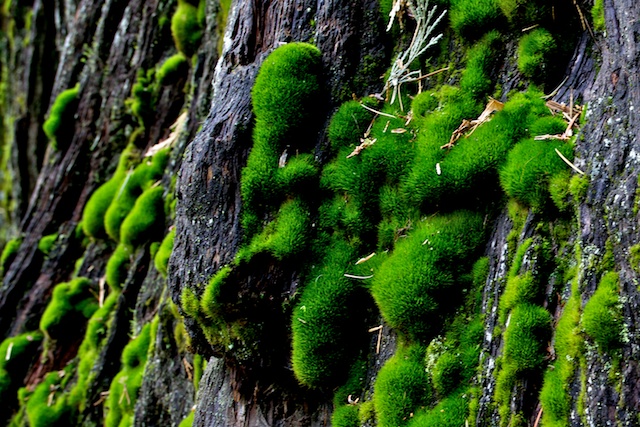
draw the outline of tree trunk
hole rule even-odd
[[[0,294],[0,331],[9,349],[0,362],[0,420],[18,425],[43,425],[44,413],[60,425],[110,425],[114,412],[133,425],[178,425],[192,413],[194,426],[264,426],[389,425],[376,383],[380,369],[412,344],[421,346],[420,370],[428,374],[428,390],[405,413],[405,425],[456,425],[435,418],[455,396],[465,402],[459,418],[475,426],[538,425],[640,425],[640,336],[638,278],[640,272],[637,194],[640,122],[633,110],[640,104],[639,73],[640,6],[631,0],[555,1],[547,26],[553,31],[559,46],[539,83],[556,103],[587,106],[573,137],[572,183],[563,208],[528,206],[497,186],[505,161],[478,179],[488,180],[480,195],[446,189],[433,206],[420,205],[412,223],[397,225],[391,249],[376,241],[382,214],[372,213],[373,230],[359,235],[354,247],[391,258],[424,222],[459,208],[483,210],[485,239],[480,250],[459,263],[488,257],[488,271],[473,298],[468,267],[455,285],[469,290],[464,296],[453,288],[441,297],[453,306],[439,313],[431,337],[418,339],[392,323],[376,303],[371,286],[356,285],[365,296],[348,309],[358,320],[340,325],[367,341],[354,351],[365,366],[357,390],[338,400],[353,360],[343,360],[343,376],[328,386],[307,387],[296,375],[292,351],[294,313],[312,282],[319,280],[316,246],[326,243],[317,229],[301,256],[281,257],[273,251],[251,249],[257,235],[242,224],[249,208],[242,191],[244,168],[260,136],[251,93],[263,63],[278,46],[293,42],[310,42],[321,51],[321,90],[316,101],[318,130],[307,130],[319,182],[337,160],[328,125],[345,101],[385,96],[385,72],[411,42],[416,19],[409,11],[386,33],[389,6],[372,0],[357,2],[266,1],[164,0],[15,0],[4,5],[0,45],[1,141],[0,239],[8,249],[3,254]],[[109,269],[126,237],[90,236],[82,215],[96,190],[121,175],[116,200],[137,175],[133,164],[121,171],[120,155],[131,142],[139,154],[175,136],[162,177],[142,185],[134,198],[160,185],[163,190],[164,220],[144,242],[128,247],[124,277],[113,285]],[[483,30],[458,26],[459,3],[440,0],[437,8],[450,7],[449,17],[436,28],[446,34],[436,48],[409,66],[444,70],[419,84],[404,85],[412,99],[419,91],[437,92],[443,84],[462,88]],[[508,288],[525,275],[539,285],[538,296],[527,302],[545,310],[551,324],[540,366],[515,371],[513,380],[505,379],[512,355],[515,308],[505,310]],[[521,63],[525,7],[499,3],[494,21],[502,47],[488,60],[489,94],[506,103],[531,85]],[[44,327],[43,314],[57,297],[59,284],[83,277],[91,282],[85,301],[102,308],[110,294],[116,298],[101,330],[90,312],[57,337]],[[483,327],[472,375],[445,394],[432,372],[475,318]],[[191,33],[201,32],[194,57],[187,56],[172,80],[161,80],[165,62],[179,51],[172,19],[183,8],[193,9]],[[607,316],[618,319],[616,337],[599,338],[587,325],[608,273],[617,272],[617,288]],[[53,143],[43,129],[43,122],[56,111],[60,93],[78,84],[78,92]],[[308,217],[314,228],[323,220],[318,206],[334,198],[352,202],[354,194],[316,183]],[[219,319],[202,311],[213,279],[226,271]],[[20,353],[25,366],[10,365],[14,337],[40,331],[45,337]],[[135,363],[126,361],[146,327],[151,329],[150,344],[139,353],[140,382],[133,386]],[[173,230],[175,238],[165,277],[158,265],[159,243]],[[564,351],[562,329],[573,310],[578,314],[571,334],[580,352]],[[408,151],[420,143],[419,112],[414,111],[407,146]],[[550,387],[554,370],[563,371],[562,360],[570,360],[573,369],[557,388]],[[277,227],[278,208],[259,217],[262,228]],[[350,425],[336,416],[346,406],[362,415]],[[375,195],[397,182],[372,176]],[[557,411],[545,396],[551,389],[567,406]],[[440,91],[432,114],[443,111],[446,97]],[[49,387],[48,372],[66,372]],[[604,29],[592,23],[604,9]],[[211,331],[232,336],[230,341],[216,340]],[[44,238],[55,234],[53,246],[45,249]],[[116,400],[108,396],[108,390],[123,390]],[[38,405],[38,389],[49,397]],[[380,163],[396,164],[398,159],[386,157]],[[188,295],[194,295],[196,307],[189,307]],[[336,225],[335,236],[349,228]],[[65,409],[52,415],[58,404]]]

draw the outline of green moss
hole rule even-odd
[[[570,186],[571,174],[568,170],[556,174],[552,176],[549,182],[549,193],[554,204],[558,209],[560,211],[567,211],[570,206],[569,200],[570,192]]]
[[[45,133],[50,140],[54,148],[58,149],[59,139],[67,135],[62,132],[69,132],[64,130],[70,127],[69,122],[73,122],[73,117],[76,108],[79,90],[79,86],[77,84],[75,87],[62,91],[56,98],[52,106],[48,117],[43,124],[43,129]]]
[[[65,283],[61,283],[55,286],[52,297],[40,320],[40,330],[44,332],[46,336],[54,339],[58,339],[68,335],[69,328],[77,328],[79,323],[82,324],[98,309],[98,303],[92,291],[93,285],[92,280],[82,277],[80,277]]]
[[[316,119],[321,97],[319,76],[321,71],[320,52],[316,47],[305,43],[291,43],[277,48],[266,58],[261,67],[252,90],[252,101],[256,119],[253,138],[254,144],[242,173],[241,186],[242,199],[245,205],[244,224],[249,224],[248,217],[264,215],[270,206],[276,206],[284,199],[282,184],[277,177],[279,160],[285,149],[290,153],[306,150],[311,147],[309,134],[316,126]],[[308,157],[281,174],[285,182],[299,182],[299,171],[303,170],[302,177],[307,176],[309,170],[303,163],[309,164]],[[247,229],[250,235],[257,230]]]
[[[4,274],[14,260],[17,253],[22,243],[22,237],[17,237],[10,240],[6,243],[0,256],[0,265],[2,269],[2,273]]]
[[[294,373],[299,382],[309,387],[321,387],[334,386],[342,383],[357,353],[367,339],[364,324],[361,330],[354,326],[362,323],[363,300],[354,280],[346,278],[344,274],[350,262],[354,257],[353,251],[347,243],[336,239],[326,244],[328,252],[318,267],[312,270],[301,297],[292,314],[292,362]]]
[[[353,100],[342,104],[333,116],[329,125],[328,134],[332,149],[336,151],[344,147],[356,146],[360,144],[360,138],[363,138],[373,118],[373,113],[365,109],[358,101]],[[368,103],[363,100],[364,104]]]
[[[196,52],[200,44],[202,37],[202,26],[198,19],[198,8],[192,4],[185,0],[179,0],[176,10],[171,20],[171,30],[175,45],[179,52],[190,59]]]
[[[354,405],[343,405],[336,408],[333,413],[331,419],[331,425],[334,427],[359,427],[360,423],[358,415],[358,406]]]
[[[545,78],[551,63],[554,59],[557,49],[556,42],[550,32],[542,28],[538,28],[525,35],[520,39],[518,47],[518,68],[523,75],[535,82],[542,82]]]
[[[537,141],[529,139],[520,142],[510,151],[506,162],[500,171],[500,182],[506,194],[531,207],[535,210],[543,209],[549,197],[549,181],[553,175],[564,172],[568,167],[555,151],[556,149],[569,159],[573,159],[573,150],[570,144],[559,141]]]
[[[61,384],[67,381],[71,376],[69,372],[63,371],[55,371],[47,374],[42,382],[38,384],[33,393],[28,399],[26,405],[26,411],[29,424],[30,427],[64,427],[72,425],[71,419],[72,409],[68,404],[66,395],[61,393],[62,389]]]
[[[366,400],[359,405],[359,414],[358,414],[360,425],[368,423],[375,426],[375,409],[373,400]]]
[[[97,361],[106,338],[113,311],[116,305],[119,293],[112,292],[105,300],[103,306],[96,310],[89,320],[84,338],[79,348],[77,355],[78,362],[76,383],[71,390],[69,394],[69,403],[75,407],[82,413],[87,407],[87,392],[92,380],[95,375],[92,371]]]
[[[452,352],[444,352],[438,359],[431,372],[433,385],[436,392],[440,398],[446,397],[448,395],[458,387],[461,380],[462,362],[459,357]]]
[[[475,40],[481,37],[485,33],[495,28],[502,26],[502,22],[505,18],[499,8],[496,0],[451,0],[450,19],[452,28],[462,37],[468,40]]]
[[[468,51],[468,56],[467,65],[462,75],[460,86],[463,92],[470,95],[475,99],[479,101],[484,101],[488,95],[492,92],[494,85],[491,77],[491,73],[497,64],[502,48],[502,36],[496,31],[492,31],[486,35]],[[476,4],[483,3],[483,1],[478,2],[473,0],[464,0],[465,3]],[[483,0],[489,2],[494,4],[494,0]]]
[[[57,232],[53,234],[47,235],[42,237],[38,243],[38,249],[46,255],[48,255],[54,246],[58,236]]]
[[[85,206],[82,218],[82,229],[86,235],[95,238],[104,238],[108,236],[105,229],[105,219],[106,213],[115,197],[119,195],[120,191],[125,180],[128,176],[127,171],[136,163],[139,152],[134,146],[130,145],[121,153],[117,168],[112,177],[98,188],[91,196]]]
[[[112,381],[109,391],[109,395],[105,405],[106,416],[105,423],[105,427],[114,427],[126,425],[132,425],[134,413],[134,409],[138,394],[139,389],[142,383],[145,364],[155,336],[152,332],[152,324],[148,323],[142,329],[137,337],[130,341],[124,349],[121,358],[122,368]]]
[[[129,142],[136,144],[138,136],[142,136],[142,131],[152,120],[155,113],[155,104],[156,88],[155,69],[151,69],[147,70],[139,69],[137,73],[137,77],[136,81],[132,86],[131,97],[125,101],[130,109],[133,116],[137,119],[140,126],[140,131],[133,133]]]
[[[435,217],[417,224],[410,236],[398,242],[394,251],[382,265],[374,277],[371,292],[384,318],[390,326],[413,339],[429,339],[440,327],[443,317],[456,303],[455,295],[460,295],[460,288],[456,287],[461,274],[467,272],[470,267],[465,260],[478,249],[484,240],[482,216],[470,212],[460,211],[447,216]]]
[[[591,15],[593,23],[594,28],[596,31],[603,32],[606,30],[605,18],[604,7],[604,0],[594,0],[593,6],[591,10]]]
[[[574,378],[577,362],[583,351],[583,340],[580,333],[580,295],[574,292],[567,302],[555,329],[554,348],[556,356],[556,361],[553,367],[545,372],[544,380],[540,395],[540,399],[543,409],[543,425],[554,427],[565,426],[569,424],[570,408],[570,383]]]
[[[7,412],[16,399],[16,392],[21,385],[40,344],[43,337],[39,331],[35,331],[8,338],[0,343],[0,399],[3,403],[0,407],[0,419],[6,419],[10,414]]]
[[[503,13],[516,28],[524,26],[529,26],[542,22],[550,17],[551,17],[551,8],[549,4],[543,0],[537,0],[533,1],[527,0],[497,0],[499,6]]]
[[[164,189],[160,186],[156,186],[144,191],[136,201],[131,211],[123,221],[120,232],[120,242],[131,247],[137,247],[159,235],[164,226],[165,219],[164,210],[164,198],[163,200]]]
[[[167,276],[167,269],[169,260],[172,252],[175,236],[175,228],[172,228],[167,234],[164,238],[157,252],[154,257],[154,264],[156,268],[161,274],[165,279]]]
[[[155,76],[158,83],[162,85],[171,85],[176,83],[181,78],[186,78],[189,68],[189,62],[185,56],[181,53],[177,53],[164,61]]]
[[[221,300],[222,288],[224,285],[226,280],[231,272],[231,267],[225,266],[218,271],[211,279],[202,296],[199,310],[211,319],[217,319],[221,317],[223,313],[223,309]]]
[[[445,399],[440,402],[432,409],[419,412],[408,425],[410,427],[455,427],[464,426],[469,412],[468,408],[469,404],[466,395],[460,394],[456,394]]]
[[[431,389],[428,378],[422,363],[424,348],[419,345],[407,348],[400,347],[394,356],[386,362],[379,372],[375,382],[373,399],[378,422],[377,425],[381,427],[400,427],[408,424],[413,413],[430,402],[431,394]]]
[[[300,254],[308,245],[311,227],[308,206],[298,199],[293,199],[288,201],[283,204],[277,214],[276,219],[268,224],[264,229],[261,234],[254,238],[250,246],[253,253],[264,251],[270,252],[275,257],[280,260]]]
[[[194,421],[195,411],[190,411],[188,415],[180,422],[179,427],[190,427],[192,426]]]
[[[517,380],[527,375],[537,375],[545,360],[547,343],[550,337],[551,327],[551,318],[548,312],[539,306],[523,303],[513,309],[510,320],[504,335],[504,347],[502,363],[498,374],[494,398],[498,406],[501,420],[500,425],[505,427],[516,422],[519,415],[511,413],[509,404],[512,390]]]
[[[615,272],[609,272],[603,276],[595,292],[584,307],[582,318],[582,325],[586,333],[598,346],[601,351],[609,353],[619,348],[622,343],[622,332],[623,326],[622,309],[619,296],[619,275]]]
[[[131,252],[129,247],[123,244],[119,244],[107,262],[105,275],[106,281],[110,288],[115,291],[117,290],[121,290],[127,276],[130,263]]]
[[[574,175],[571,179],[569,185],[569,190],[571,194],[578,203],[582,203],[586,197],[589,184],[589,178],[585,175]]]
[[[499,310],[500,323],[505,323],[508,315],[511,310],[519,304],[524,303],[535,303],[540,297],[543,290],[541,286],[535,282],[531,272],[527,272],[522,275],[513,276],[508,278],[505,290],[500,299]]]

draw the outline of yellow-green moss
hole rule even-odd
[[[156,73],[155,77],[158,83],[162,85],[169,85],[174,84],[181,78],[186,78],[189,68],[189,62],[185,56],[181,53],[178,53],[166,59]]]
[[[26,405],[26,410],[28,422],[30,427],[66,427],[72,425],[72,416],[73,412],[72,407],[68,404],[66,395],[62,393],[63,388],[62,385],[68,381],[73,375],[67,370],[51,372],[47,374],[42,382],[36,386],[35,390],[28,398]]]
[[[414,225],[415,229],[407,238],[399,242],[387,261],[383,263],[373,279],[371,292],[386,322],[395,329],[413,339],[430,339],[441,325],[443,315],[456,305],[456,295],[460,295],[456,285],[462,273],[468,273],[471,266],[465,260],[478,250],[484,239],[483,221],[481,216],[472,212],[459,211],[448,216],[434,217],[429,220]]]
[[[594,28],[596,31],[603,32],[606,30],[605,18],[604,7],[604,0],[594,0],[593,6],[591,10],[591,15],[593,23]]]
[[[179,0],[176,10],[171,20],[171,28],[172,34],[176,48],[186,57],[191,58],[196,52],[200,44],[202,37],[202,26],[198,19],[198,7],[185,0]]]
[[[75,87],[62,91],[56,98],[52,106],[48,117],[43,124],[43,130],[52,143],[53,147],[57,149],[60,143],[59,139],[64,136],[61,131],[70,127],[70,123],[73,119],[75,112],[79,89],[77,84]],[[67,130],[66,133],[70,134]]]
[[[70,328],[77,328],[79,323],[84,324],[98,308],[98,303],[93,292],[93,282],[89,279],[83,277],[79,277],[68,282],[59,284],[55,286],[52,297],[40,320],[40,330],[53,339],[58,339],[66,335]]]
[[[464,426],[469,412],[469,397],[465,394],[459,393],[442,400],[432,409],[418,412],[408,425],[410,427],[459,427]]]
[[[334,427],[360,427],[360,423],[358,415],[358,406],[354,405],[343,405],[336,408],[333,413],[331,419],[331,425]]]
[[[428,377],[422,364],[424,348],[419,345],[407,348],[400,347],[392,358],[388,360],[380,370],[375,382],[373,399],[377,418],[378,426],[383,427],[401,427],[407,425],[411,419],[411,414],[416,412],[420,408],[426,406],[431,400],[431,388]]]
[[[603,276],[594,294],[585,305],[581,322],[586,334],[597,344],[599,349],[604,352],[612,352],[621,346],[623,322],[622,313],[622,309],[619,296],[619,276],[617,272],[609,272]]]
[[[105,422],[105,427],[116,427],[120,426],[133,425],[134,409],[138,394],[139,389],[142,383],[144,368],[151,348],[156,335],[152,333],[152,324],[148,323],[141,330],[138,336],[129,342],[122,352],[121,362],[122,368],[112,381],[109,391],[109,396],[105,404],[106,417]]]
[[[58,236],[57,232],[53,234],[47,235],[42,237],[38,243],[38,248],[43,254],[48,255],[54,246]]]
[[[2,274],[7,270],[13,261],[22,243],[22,237],[17,237],[10,240],[6,243],[0,256],[0,263]]]
[[[0,401],[4,403],[0,407],[0,419],[6,419],[10,414],[7,412],[16,398],[16,392],[21,385],[32,360],[43,337],[39,331],[35,331],[4,339],[0,345]]]
[[[105,274],[105,279],[112,291],[120,291],[127,277],[130,262],[131,252],[129,247],[123,244],[119,244],[107,262]]]
[[[556,42],[550,32],[543,28],[538,28],[526,34],[520,39],[518,47],[518,68],[523,75],[535,82],[543,82],[550,65],[550,61],[553,61],[557,50]]]
[[[132,247],[137,247],[155,238],[159,239],[161,231],[164,227],[165,218],[164,211],[164,198],[163,200],[164,189],[160,186],[156,186],[144,191],[136,200],[130,212],[122,223],[120,231],[120,241],[125,245]]]
[[[165,279],[167,276],[167,270],[169,259],[171,255],[173,247],[175,236],[175,228],[172,228],[167,234],[162,241],[158,250],[154,257],[154,264],[156,268],[161,274]]]
[[[504,17],[499,8],[496,0],[451,0],[450,20],[452,28],[461,36],[466,39],[473,41],[492,29],[498,28],[503,25]]]
[[[92,372],[94,366],[100,354],[104,339],[106,338],[112,314],[118,299],[118,293],[112,292],[105,300],[102,307],[95,311],[88,322],[84,338],[79,348],[77,356],[78,362],[76,382],[69,394],[69,403],[75,407],[81,412],[85,410],[87,406],[92,402],[87,402],[87,395],[88,387],[94,375]]]

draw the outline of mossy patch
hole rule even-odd
[[[145,324],[137,337],[130,341],[124,349],[121,358],[122,368],[112,381],[109,391],[109,396],[105,404],[106,417],[105,422],[105,427],[115,427],[125,425],[133,425],[134,409],[140,387],[142,383],[144,369],[149,351],[152,347],[153,339],[155,339],[155,328],[152,328],[152,323]]]
[[[559,141],[538,141],[527,139],[518,143],[509,153],[506,163],[500,171],[500,182],[506,194],[524,204],[531,207],[535,210],[542,210],[549,199],[549,181],[556,174],[566,171],[568,167],[556,152],[556,149],[569,159],[573,159],[573,150],[570,144]]]
[[[360,423],[358,415],[358,406],[354,405],[344,405],[335,409],[332,415],[331,420],[331,425],[335,427],[359,427]]]
[[[503,26],[504,16],[501,11],[496,0],[452,0],[451,5],[450,16],[451,26],[457,34],[466,39],[471,41],[476,40],[484,34],[492,29]]]
[[[2,274],[4,274],[11,264],[15,258],[18,251],[22,243],[22,237],[17,237],[10,240],[6,243],[0,256],[0,263]]]
[[[538,28],[525,35],[520,39],[518,47],[518,68],[523,75],[535,82],[540,83],[544,81],[557,50],[556,42],[552,34],[547,30],[543,28]]]
[[[34,427],[64,427],[72,425],[72,416],[73,412],[72,407],[68,404],[66,395],[62,393],[63,385],[73,376],[67,370],[51,372],[47,374],[42,382],[38,384],[34,391],[28,398],[26,405],[26,412],[29,426]]]
[[[118,299],[118,293],[112,292],[105,300],[101,308],[95,311],[88,322],[84,338],[79,348],[77,356],[78,362],[76,383],[71,390],[69,394],[69,403],[75,407],[81,412],[85,411],[87,404],[87,395],[88,387],[94,375],[92,371],[94,366],[97,361],[105,339],[107,335],[112,313]]]
[[[179,0],[176,10],[171,19],[171,30],[175,45],[179,52],[190,59],[196,52],[200,44],[202,37],[202,26],[198,18],[198,7],[186,0]]]
[[[47,235],[42,237],[38,243],[38,248],[43,254],[48,255],[54,246],[58,237],[58,233],[54,233],[54,234]]]
[[[374,387],[374,403],[378,427],[399,427],[407,425],[411,418],[411,414],[429,403],[431,396],[431,387],[422,362],[424,355],[424,348],[419,345],[405,348],[399,348],[395,355],[385,363],[378,373]]]
[[[56,340],[66,335],[70,328],[77,328],[79,324],[84,324],[98,308],[98,303],[92,291],[94,286],[91,280],[83,277],[79,277],[68,282],[59,284],[55,286],[52,297],[40,320],[40,330],[44,332],[46,336]]]
[[[114,251],[108,261],[106,266],[105,277],[107,283],[113,291],[120,291],[127,277],[131,256],[132,254],[130,249],[127,245],[119,244]]]
[[[0,407],[0,419],[6,419],[10,414],[7,412],[16,399],[16,392],[21,385],[33,358],[36,354],[39,345],[42,340],[43,336],[39,331],[34,331],[5,339],[0,345],[0,399],[3,403]]]
[[[597,344],[599,349],[604,352],[612,352],[621,346],[622,342],[622,332],[623,326],[622,309],[619,296],[619,276],[617,272],[609,272],[603,276],[594,294],[585,305],[581,322],[586,334]]]
[[[164,211],[164,198],[163,200],[164,189],[160,186],[156,186],[145,190],[136,200],[130,212],[122,223],[120,234],[120,240],[123,244],[135,248],[148,241],[159,238],[164,227],[165,218]]]
[[[294,373],[299,382],[309,387],[323,387],[339,385],[344,380],[349,368],[366,339],[366,335],[359,332],[355,325],[362,324],[363,292],[358,292],[358,286],[355,281],[344,276],[345,270],[354,257],[353,250],[344,242],[337,240],[329,243],[329,249],[319,268],[313,270],[309,275],[309,281],[305,286],[304,291],[292,314],[292,361]],[[363,324],[361,331],[366,331]]]
[[[177,53],[164,61],[156,73],[155,78],[160,85],[171,85],[176,83],[181,78],[186,78],[189,68],[189,62],[185,56],[181,53]]]
[[[465,425],[467,418],[469,404],[467,395],[460,393],[449,397],[441,401],[433,408],[429,410],[418,412],[408,425],[410,427],[456,427]]]
[[[443,317],[456,303],[455,294],[460,295],[461,289],[456,287],[461,275],[471,266],[464,262],[469,256],[477,251],[484,240],[484,234],[482,217],[475,213],[460,211],[448,216],[436,217],[415,225],[415,230],[405,239],[398,243],[392,254],[382,265],[374,277],[371,292],[383,316],[390,326],[413,339],[429,340],[442,324]]]
[[[603,32],[606,30],[605,18],[604,7],[604,0],[594,0],[593,6],[591,10],[591,15],[594,28],[596,31]]]
[[[73,117],[76,111],[79,89],[79,85],[76,85],[75,87],[62,91],[56,98],[52,106],[48,117],[43,124],[43,130],[51,142],[54,148],[58,149],[60,141],[71,134],[65,129],[69,128],[69,123],[73,121]]]
[[[165,279],[167,276],[167,270],[169,259],[171,255],[173,247],[175,236],[175,228],[172,228],[167,234],[162,241],[158,250],[154,257],[154,264],[156,268],[161,274]]]

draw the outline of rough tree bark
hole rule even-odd
[[[281,43],[311,40],[321,51],[327,96],[324,102],[323,130],[315,140],[315,156],[323,162],[327,141],[325,129],[334,110],[354,92],[359,97],[382,91],[382,75],[392,60],[394,42],[386,32],[378,1],[233,1],[225,24],[219,17],[225,15],[220,1],[207,0],[203,39],[187,78],[160,89],[152,119],[144,131],[143,145],[149,147],[166,137],[181,111],[187,111],[187,124],[177,141],[161,183],[168,197],[176,195],[175,218],[169,217],[163,231],[175,226],[176,237],[167,280],[154,269],[149,245],[136,250],[87,392],[88,407],[78,418],[83,426],[103,425],[102,395],[120,368],[120,356],[130,337],[157,316],[158,326],[135,408],[134,425],[178,425],[195,406],[194,426],[330,426],[332,391],[311,391],[298,385],[290,371],[287,327],[272,332],[275,341],[256,343],[257,348],[269,350],[248,362],[234,352],[210,346],[194,320],[183,316],[179,298],[184,288],[199,292],[221,266],[232,262],[242,242],[240,176],[252,144],[253,118],[250,92],[262,61]],[[2,196],[0,200],[0,229],[3,242],[20,234],[22,241],[11,263],[6,266],[0,291],[0,333],[3,339],[36,329],[55,285],[76,275],[91,278],[97,291],[115,242],[100,240],[85,241],[76,231],[89,196],[113,174],[120,153],[138,124],[126,105],[139,71],[151,69],[175,52],[170,29],[160,22],[173,14],[175,0],[13,0],[3,14],[0,59],[2,102]],[[570,241],[581,249],[577,257],[583,306],[593,296],[600,277],[600,266],[608,251],[613,253],[612,268],[619,272],[625,335],[618,370],[622,379],[609,378],[612,357],[590,348],[568,388],[571,399],[570,426],[640,425],[640,340],[638,267],[630,249],[640,242],[637,207],[640,120],[634,110],[640,103],[640,4],[632,0],[604,0],[606,32],[594,35],[584,28],[553,99],[569,104],[573,99],[589,106],[575,145],[575,165],[590,177],[585,199],[575,205]],[[484,337],[477,383],[480,389],[476,426],[500,426],[499,412],[494,403],[496,361],[503,353],[503,335],[495,334],[498,306],[513,253],[508,240],[514,225],[506,210],[496,218],[485,253],[490,259],[490,271],[483,292]],[[265,256],[237,275],[239,299],[258,288],[274,299],[273,306],[260,306],[267,314],[294,298],[302,272]],[[78,83],[80,95],[74,122],[60,151],[53,149],[41,126],[58,93]],[[23,384],[33,389],[47,373],[72,364],[85,329],[80,327],[66,345],[55,344],[25,372]],[[529,378],[513,389],[509,408],[525,415],[527,425],[534,425],[541,411],[538,397],[543,378]],[[396,350],[396,333],[384,324],[379,353],[377,335],[372,335],[364,398],[370,398],[378,369]],[[509,92],[523,85],[512,55],[504,57],[494,75],[504,100]],[[562,315],[570,287],[556,295],[554,278],[544,277],[549,282],[544,304],[556,320]],[[516,241],[540,239],[539,218],[530,213]],[[196,353],[209,360],[197,391],[190,370]],[[543,271],[534,248],[526,256],[520,271]],[[43,236],[59,233],[53,250],[45,255],[37,247]],[[184,321],[190,345],[181,345],[176,332]],[[506,40],[508,53],[515,54],[517,40]],[[593,5],[588,1],[572,3],[583,12]],[[553,246],[552,256],[565,256],[564,248]],[[461,60],[453,51],[451,62],[457,67]],[[20,411],[17,400],[9,404],[13,412]],[[289,320],[275,316],[272,325]],[[447,82],[457,83],[453,73]]]

